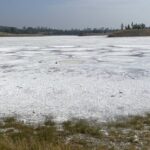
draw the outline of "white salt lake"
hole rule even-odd
[[[108,119],[112,119],[118,116],[123,116],[141,114],[150,111],[150,37],[118,38],[108,38],[104,36],[87,36],[83,37],[73,36],[49,36],[45,37],[0,37],[0,117],[11,115],[16,115],[23,120],[32,121],[38,121],[49,115],[54,116],[57,121],[63,121],[72,118],[98,119],[100,121],[105,121]]]

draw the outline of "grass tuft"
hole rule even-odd
[[[81,120],[71,121],[67,121],[63,123],[63,127],[65,131],[67,131],[71,134],[77,134],[77,133],[90,135],[94,137],[100,137],[102,133],[101,134],[100,128],[101,130],[100,126],[94,126],[90,124],[91,123],[83,119],[79,119]]]
[[[124,150],[136,150],[138,147],[138,150],[150,150],[150,114],[143,116],[131,116],[125,119],[120,119],[116,121],[100,124],[85,120],[82,119],[78,120],[76,119],[64,122],[60,126],[62,126],[62,130],[58,129],[58,124],[55,123],[52,118],[46,118],[46,119],[43,125],[38,125],[34,126],[29,124],[25,124],[17,120],[13,117],[4,118],[0,123],[0,150],[115,150],[119,149]]]

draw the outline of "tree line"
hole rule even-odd
[[[131,22],[133,23],[127,25],[121,24],[121,30],[125,30],[138,29],[148,29],[148,27],[145,27],[147,26],[143,23],[138,23],[140,24],[135,23]]]
[[[107,34],[111,33],[115,31],[117,31],[120,29],[116,29],[104,28],[105,27],[99,28],[87,28],[80,30],[82,29],[72,29],[68,30],[56,29],[45,27],[25,27],[19,28],[15,27],[1,26],[0,27],[0,32],[8,33],[13,34],[32,34],[49,35],[81,35],[79,36],[86,35],[103,34]],[[121,24],[121,30],[125,30],[138,29],[150,29],[150,27],[145,27],[147,26],[143,23],[137,24],[132,22],[132,23],[127,25]]]
[[[95,28],[91,29],[92,28],[86,28],[82,30],[80,29],[73,29],[67,30],[55,29],[44,27],[26,27],[20,28],[14,27],[0,26],[0,32],[2,32],[14,34],[33,34],[50,35],[78,35],[95,34],[102,34],[109,33],[114,31],[113,29],[105,28],[98,28],[100,29]]]

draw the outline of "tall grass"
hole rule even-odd
[[[150,115],[148,114],[142,117],[140,116],[129,117],[125,119],[121,119],[113,122],[109,122],[101,124],[95,122],[95,123],[85,120],[75,120],[67,121],[59,125],[63,129],[59,130],[57,127],[58,125],[50,119],[46,119],[45,123],[42,125],[31,125],[25,124],[16,120],[15,118],[11,117],[2,119],[0,123],[0,150],[118,150],[137,150],[135,149],[142,150],[150,150]]]

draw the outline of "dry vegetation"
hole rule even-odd
[[[128,37],[143,36],[150,36],[150,29],[132,29],[130,30],[122,30],[115,32],[114,32],[108,35],[110,36],[107,37]]]
[[[0,32],[0,37],[2,37],[5,36],[3,37],[7,36],[11,36],[13,34],[2,32]]]
[[[12,117],[1,119],[0,124],[0,150],[150,150],[150,115],[148,114],[142,117],[138,116],[123,118],[113,122],[102,123],[100,124],[95,121],[90,121],[73,119],[73,120],[65,122],[61,124],[55,124],[51,119],[47,119],[43,125],[35,125],[25,124],[16,120],[16,119]]]

